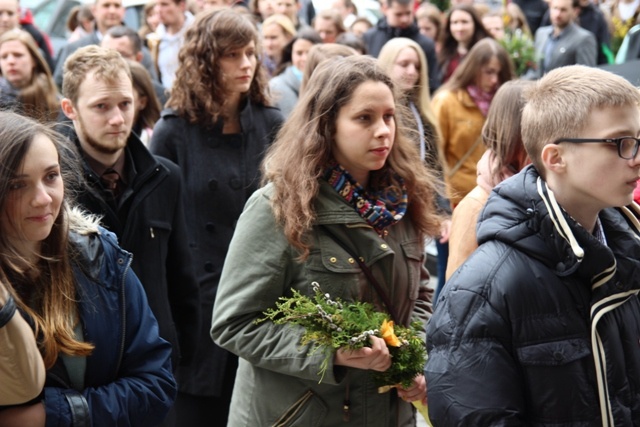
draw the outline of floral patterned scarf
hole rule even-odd
[[[385,235],[387,227],[394,224],[403,218],[407,209],[407,194],[403,179],[394,172],[391,178],[383,190],[369,194],[347,171],[334,161],[327,168],[323,177],[356,211],[368,224],[372,226],[379,235]]]

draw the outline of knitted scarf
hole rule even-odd
[[[496,92],[485,92],[481,90],[481,89],[474,85],[470,85],[466,88],[469,94],[484,116],[486,117],[492,100]]]
[[[381,191],[369,193],[344,169],[334,161],[327,168],[323,177],[356,211],[379,235],[384,235],[387,227],[394,224],[403,218],[406,212],[408,198],[403,179],[394,172],[392,176]]]

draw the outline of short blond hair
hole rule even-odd
[[[600,108],[628,106],[637,108],[640,104],[640,92],[627,80],[610,72],[596,68],[579,65],[574,65],[554,69],[540,79],[535,85],[524,92],[526,102],[522,116],[522,137],[525,148],[532,162],[544,178],[544,170],[541,159],[541,153],[544,146],[553,143],[559,139],[576,137],[587,122],[592,111]]]
[[[96,76],[107,81],[118,81],[120,77],[120,73],[123,72],[132,80],[130,69],[126,61],[117,51],[100,47],[96,45],[90,45],[79,49],[67,58],[64,64],[62,93],[65,98],[67,98],[75,105],[79,97],[79,89],[81,84],[91,72],[95,72]]]

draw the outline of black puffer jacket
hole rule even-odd
[[[608,246],[603,245],[564,212],[532,166],[496,187],[480,217],[477,236],[481,246],[452,277],[445,287],[427,331],[429,359],[426,366],[429,412],[434,426],[523,426],[640,426],[640,303],[637,298],[640,287],[640,244],[637,221],[629,209],[604,209],[599,216]]]

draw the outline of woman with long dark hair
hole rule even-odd
[[[188,234],[196,276],[200,284],[203,326],[209,324],[222,268],[235,225],[247,200],[258,187],[260,180],[259,165],[266,150],[273,140],[283,120],[279,111],[269,106],[266,77],[259,59],[259,35],[250,18],[231,9],[203,11],[187,32],[179,57],[180,65],[166,107],[154,129],[151,145],[152,152],[170,159],[180,167],[185,188],[184,197]],[[184,426],[209,426],[212,419],[225,426],[237,362],[237,356],[213,344],[204,327],[192,366],[179,367],[177,373],[179,393],[176,405],[178,418]]]

